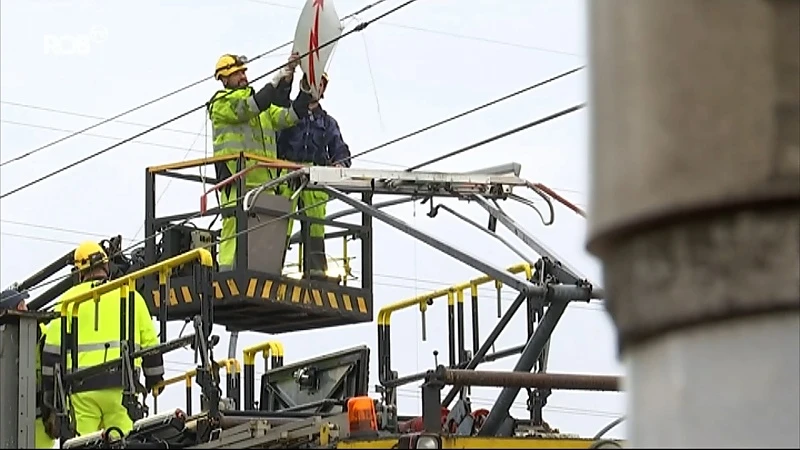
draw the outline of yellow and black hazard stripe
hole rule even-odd
[[[312,305],[317,307],[351,313],[370,314],[370,302],[368,296],[349,293],[336,289],[322,289],[284,281],[276,281],[264,278],[250,277],[242,290],[234,277],[213,282],[212,292],[216,300],[241,296],[251,299],[291,303],[303,305]],[[190,304],[198,299],[196,293],[187,285],[174,285],[170,288],[169,299],[169,305]],[[155,289],[151,292],[155,308],[159,308],[161,300],[159,290]]]
[[[247,298],[267,300],[317,306],[318,307],[347,312],[354,312],[368,315],[370,308],[368,298],[363,295],[351,294],[335,289],[322,289],[284,281],[277,281],[261,278],[251,277],[248,281],[245,291],[243,295]]]

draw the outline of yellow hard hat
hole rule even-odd
[[[108,263],[108,257],[106,253],[100,245],[93,241],[85,241],[78,246],[73,255],[73,263],[76,269],[80,271],[84,270],[95,264]]]
[[[228,76],[238,71],[247,70],[246,64],[248,61],[245,56],[238,56],[229,54],[225,54],[220,57],[217,62],[215,68],[215,79],[219,80],[222,76]]]

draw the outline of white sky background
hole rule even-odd
[[[109,117],[211,74],[217,57],[226,51],[252,56],[292,39],[302,0],[282,0],[278,3],[256,0],[189,0],[124,2],[91,0],[3,0],[1,9],[1,158],[2,162],[98,121],[78,115]],[[586,63],[585,4],[580,0],[421,0],[337,44],[329,71],[332,80],[323,105],[338,121],[353,154]],[[34,273],[84,240],[122,234],[130,244],[143,224],[145,167],[203,156],[205,115],[200,111],[2,200],[1,281],[3,287]],[[523,177],[546,184],[586,208],[588,179],[588,129],[585,109],[423,169],[460,172],[512,161],[523,163]],[[579,73],[354,161],[357,168],[401,169],[586,101],[586,72]],[[375,225],[375,311],[385,304],[474,277],[477,271],[383,224]],[[621,374],[612,325],[601,304],[570,306],[552,338],[550,372]],[[0,184],[2,193],[145,129],[141,126],[115,122],[1,168]],[[432,350],[440,350],[440,361],[447,361],[446,305],[442,301],[428,310],[428,342],[420,342],[419,312],[409,310],[393,315],[393,367],[403,375],[433,367]],[[510,203],[504,208],[558,254],[592,279],[601,281],[599,266],[585,251],[585,221],[567,209],[556,205],[556,224],[544,228],[534,211]],[[591,436],[625,409],[623,394],[556,392],[550,397],[545,420],[562,431]],[[444,211],[435,219],[427,218],[427,205],[402,205],[386,210],[446,241],[504,267],[519,262],[519,256]],[[376,384],[376,323],[276,336],[286,347],[286,363],[367,343],[372,349],[372,384]],[[152,126],[202,104],[219,88],[213,80],[120,119]],[[197,210],[201,188],[198,184],[174,181],[158,204],[159,215]],[[47,53],[44,43],[47,36],[90,35],[100,36],[85,55]],[[525,330],[524,313],[520,313],[498,340],[497,350],[523,343]],[[486,288],[480,331],[485,338],[496,320],[493,288]],[[419,389],[414,384],[400,389],[400,413],[420,411]],[[288,48],[250,65],[250,80],[273,68],[288,56]],[[190,351],[166,355],[169,376],[192,368]],[[483,224],[487,216],[479,206],[451,201],[446,203]],[[490,389],[473,390],[475,407],[490,407],[497,391]],[[340,18],[368,4],[367,0],[336,0]],[[159,404],[183,405],[183,385],[167,391]],[[365,21],[402,2],[392,0],[360,16]],[[240,336],[238,349],[270,338],[250,333]],[[481,366],[488,370],[511,370],[515,358]],[[513,414],[525,417],[525,395],[519,395]],[[216,356],[227,354],[227,332],[216,330],[223,337]],[[340,257],[340,246],[331,242],[328,252]],[[176,337],[181,324],[170,325],[170,336]],[[624,437],[624,423],[610,434]],[[507,306],[515,294],[504,292]]]

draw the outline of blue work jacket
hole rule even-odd
[[[278,140],[278,158],[299,163],[308,163],[321,166],[328,166],[338,162],[347,167],[351,167],[349,146],[343,140],[337,121],[320,106],[312,110],[306,115],[300,116],[297,124],[280,132]]]

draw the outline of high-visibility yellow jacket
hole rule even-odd
[[[78,358],[78,369],[94,366],[120,357],[120,298],[118,290],[114,290],[101,296],[98,302],[91,301],[81,304],[77,312]],[[54,365],[61,362],[61,319],[55,319],[48,324],[42,354],[42,378],[44,391],[52,391],[54,384]],[[134,351],[158,345],[159,341],[146,303],[139,293],[135,291],[135,327],[133,334],[135,345]],[[82,381],[72,392],[90,391],[122,386],[122,376],[118,371],[103,373]],[[159,354],[135,360],[134,365],[142,368],[146,379],[146,385],[152,385],[164,377],[163,357]],[[87,281],[75,286],[62,295],[61,300],[87,291],[100,283],[93,281]],[[66,372],[72,371],[71,357],[68,352]],[[127,317],[128,307],[126,301],[125,312]],[[126,333],[126,341],[130,334]]]
[[[209,103],[208,112],[212,125],[213,147],[215,156],[234,154],[245,152],[270,158],[277,158],[276,132],[293,126],[298,122],[298,117],[294,109],[277,106],[273,104],[261,112],[256,101],[255,91],[251,86],[238,89],[224,89],[216,92]],[[255,170],[248,173],[245,181],[248,186],[256,186],[266,182],[275,177],[277,171]],[[224,166],[220,165],[217,169],[218,178],[223,179],[237,172],[236,161],[228,161]],[[258,163],[254,161],[248,161],[246,168]],[[227,169],[227,173],[219,173],[222,168]]]

